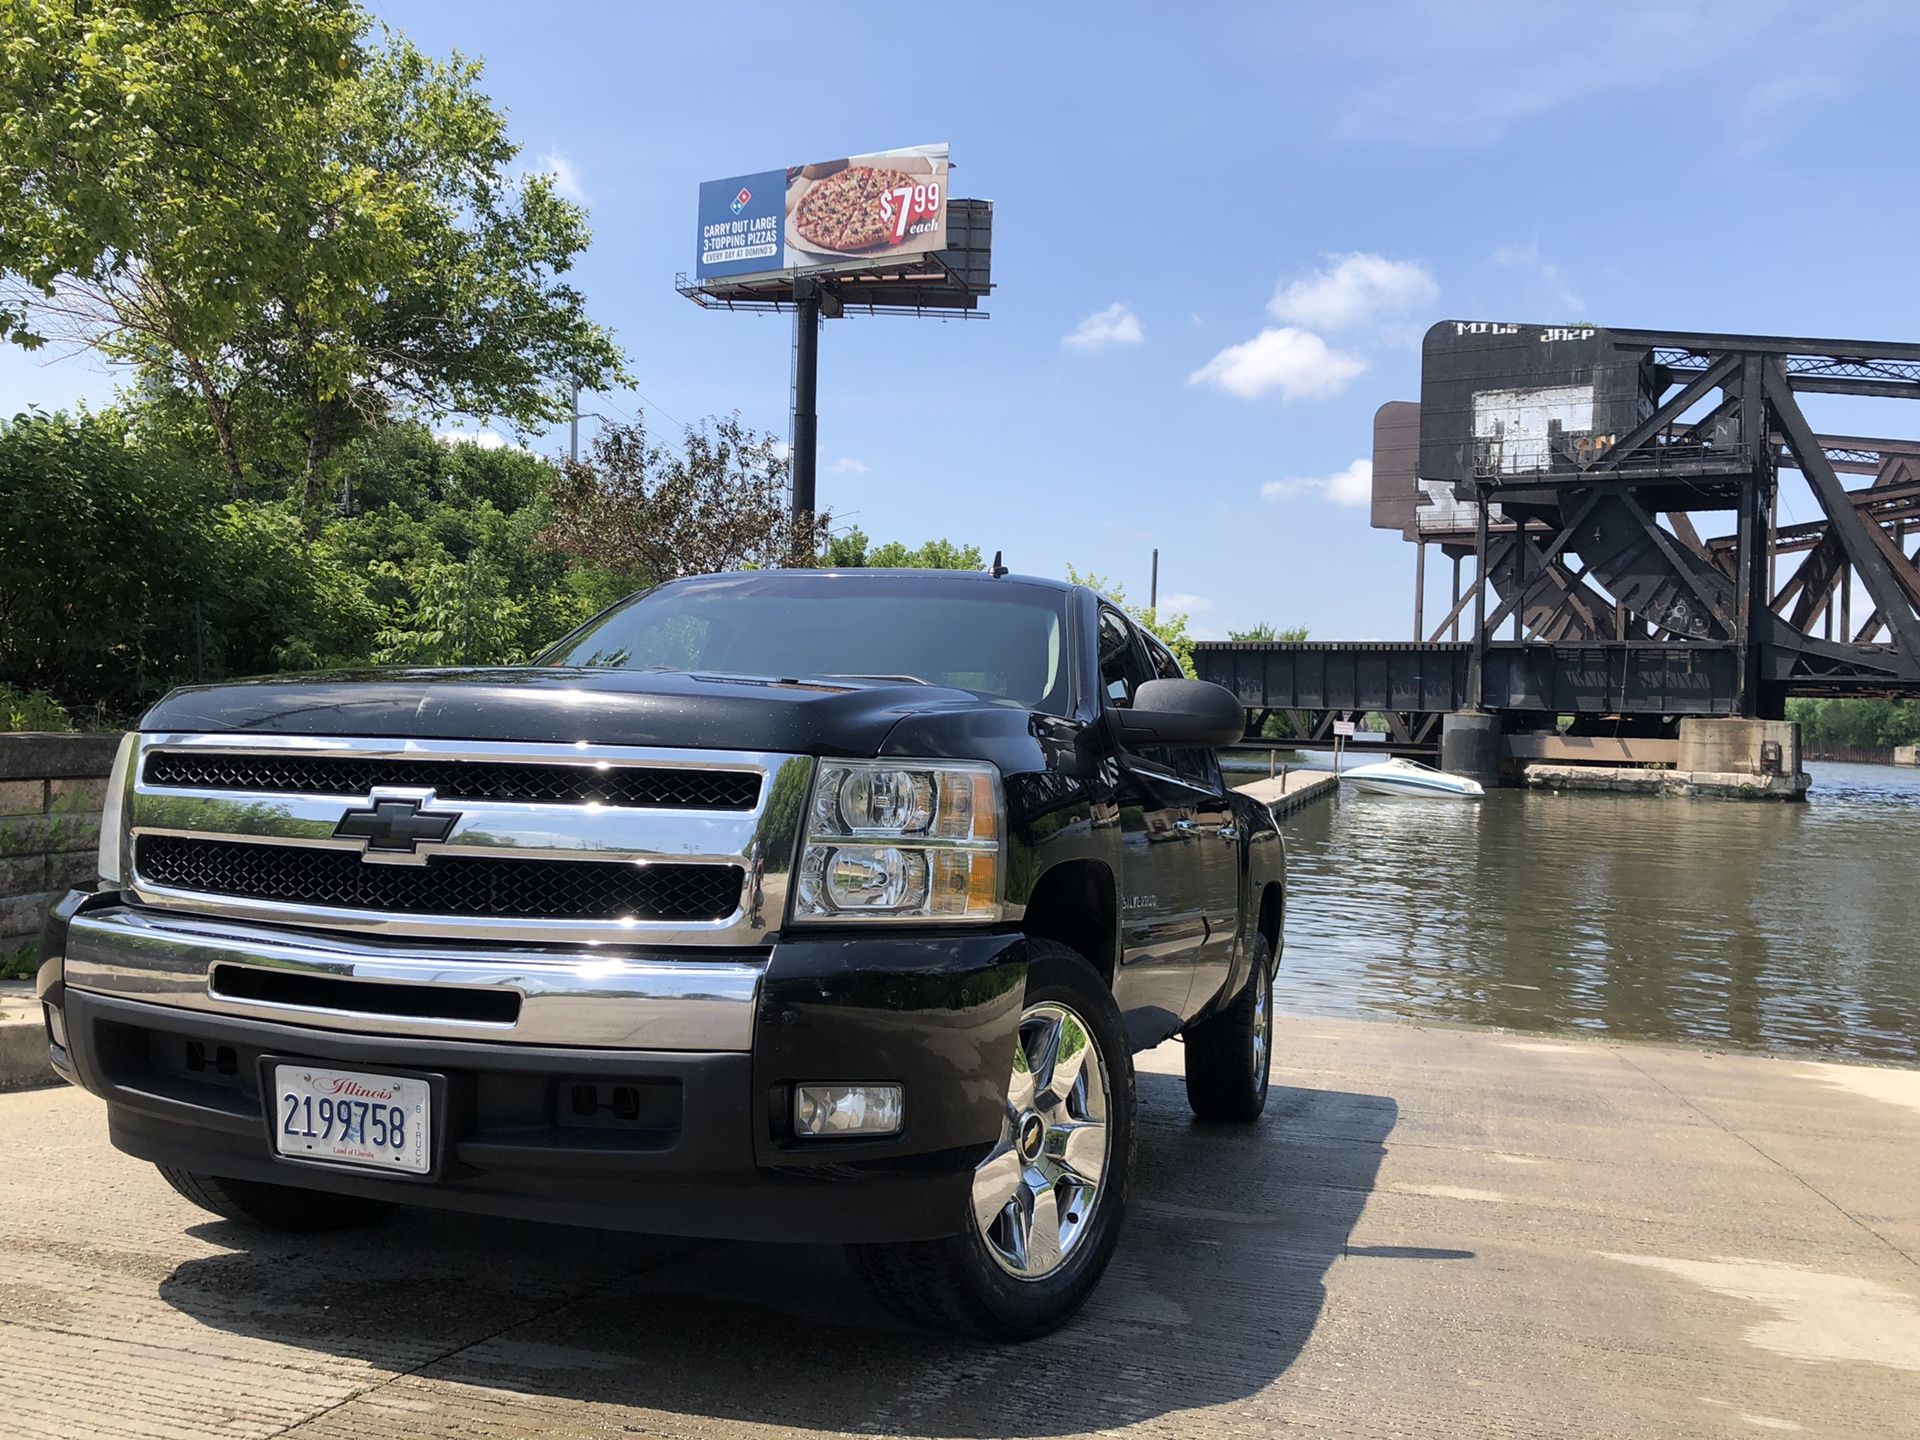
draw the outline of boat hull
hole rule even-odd
[[[1403,774],[1376,775],[1362,772],[1348,774],[1342,777],[1360,791],[1370,794],[1400,796],[1408,798],[1470,800],[1483,798],[1484,791],[1476,783],[1438,774],[1424,776]]]

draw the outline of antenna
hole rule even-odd
[[[1002,578],[1010,572],[1003,563],[1003,551],[996,550],[989,572],[991,578]]]

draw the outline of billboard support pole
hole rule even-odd
[[[815,511],[816,495],[818,354],[821,319],[821,291],[817,282],[797,281],[794,288],[795,330],[791,440],[792,515],[796,522],[809,521]]]

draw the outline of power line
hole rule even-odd
[[[636,389],[632,391],[644,405],[675,424],[686,428],[686,423],[642,392]],[[634,417],[610,399],[604,399],[603,403],[620,418],[632,424]]]

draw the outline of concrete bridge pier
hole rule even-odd
[[[1691,717],[1682,719],[1678,725],[1679,751],[1675,767],[1678,771],[1794,778],[1802,768],[1799,724],[1785,720]]]
[[[1500,785],[1504,754],[1503,738],[1500,717],[1496,714],[1463,711],[1448,713],[1443,720],[1440,753],[1440,769],[1474,780],[1489,788]]]

